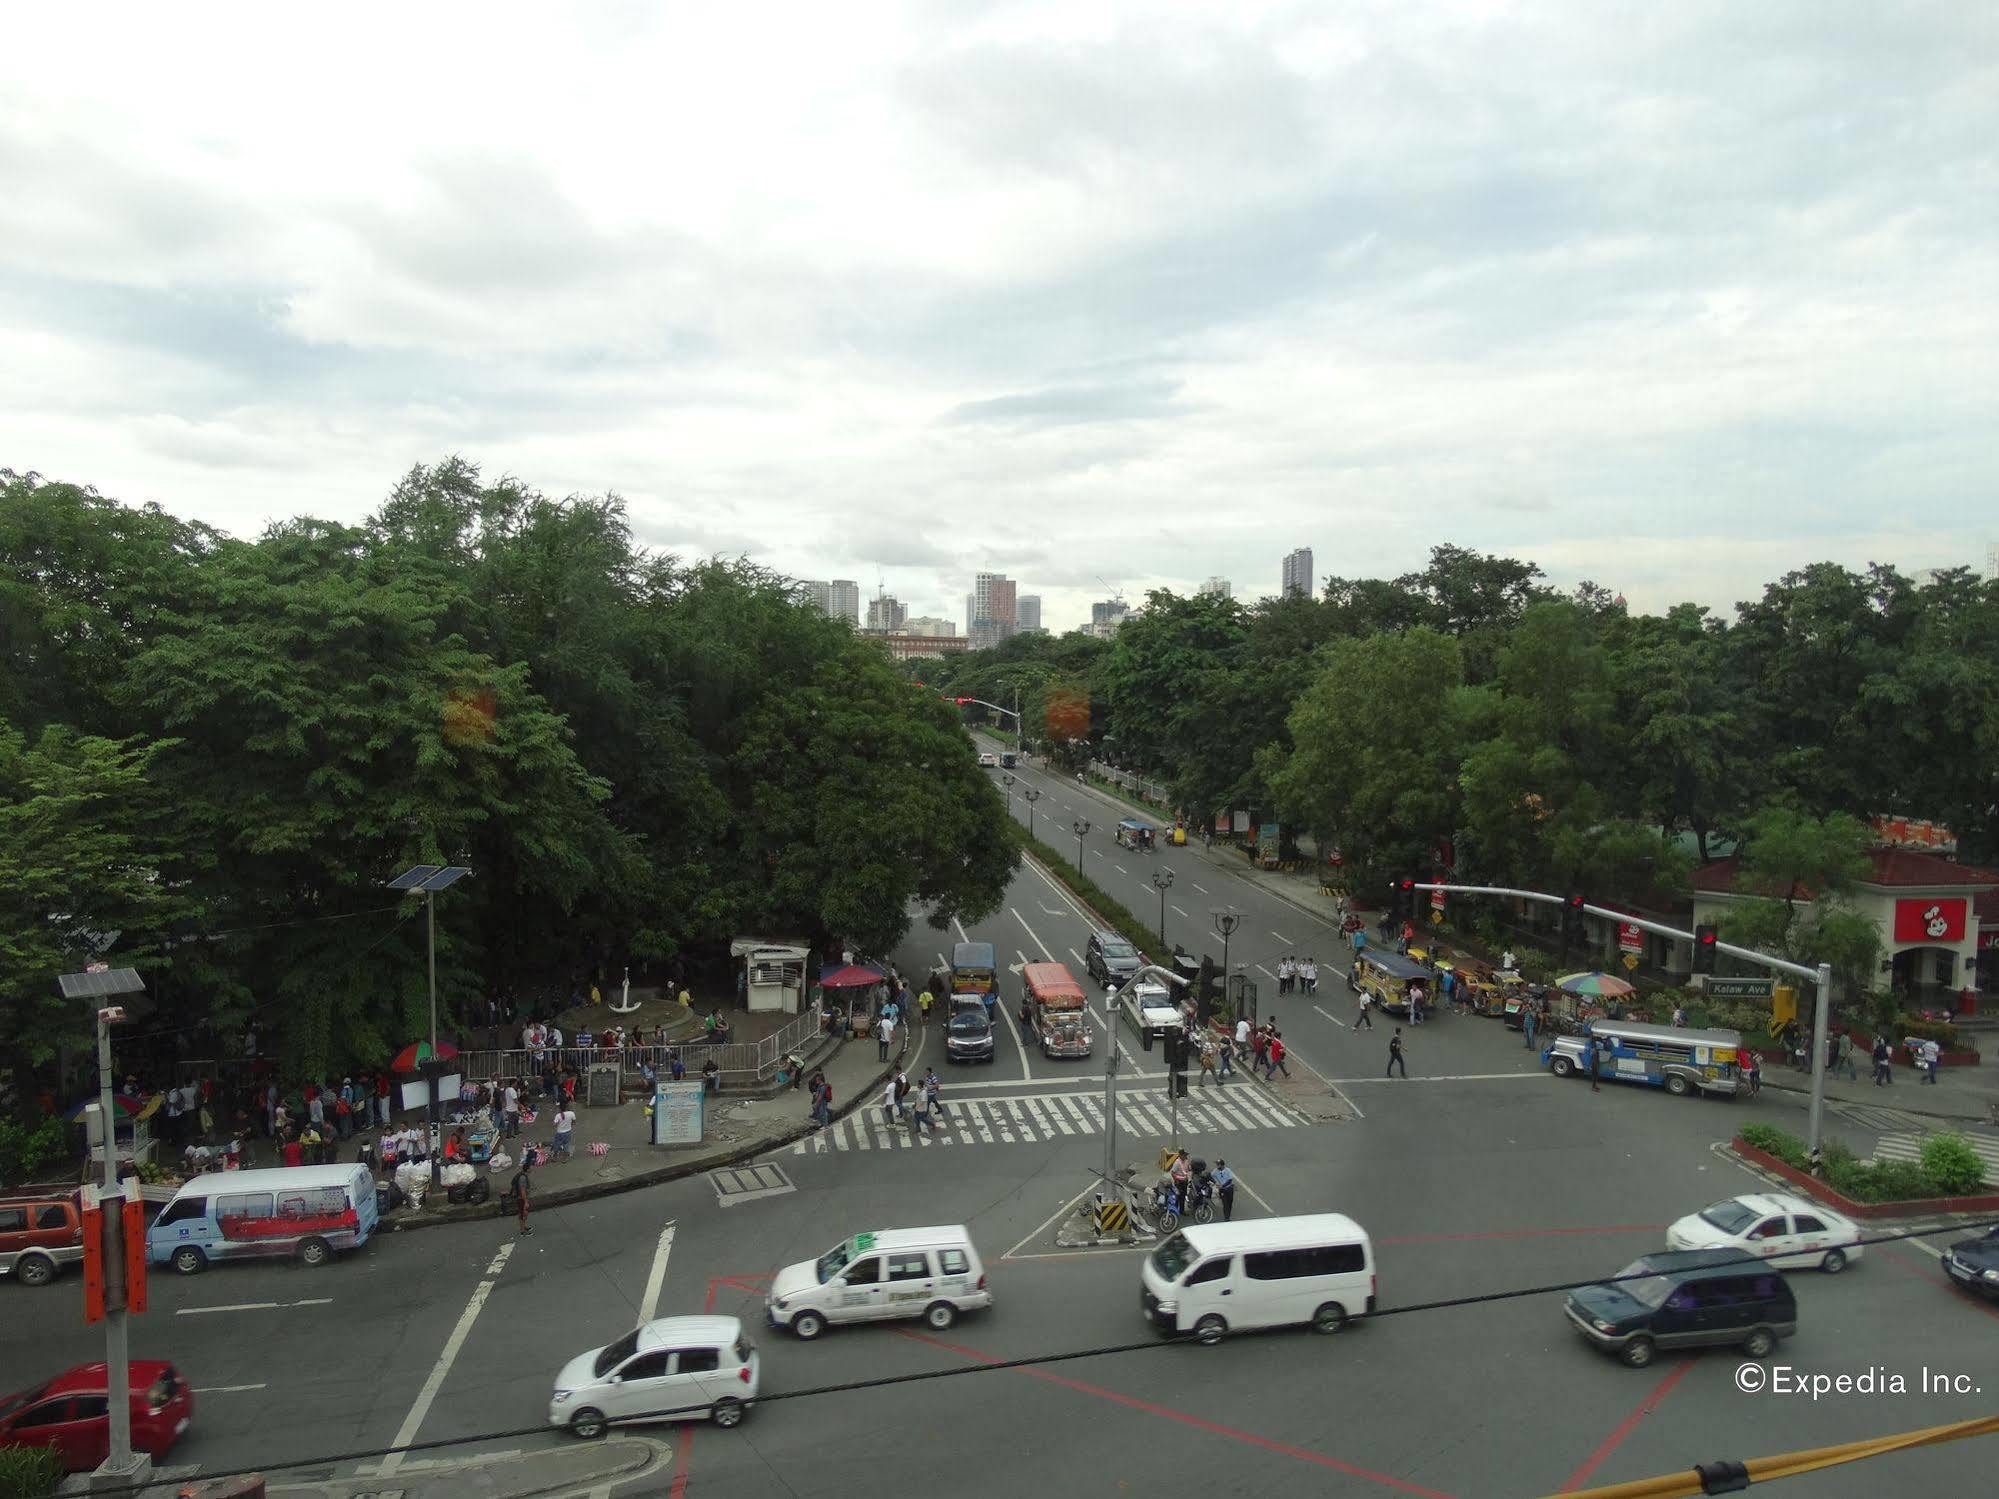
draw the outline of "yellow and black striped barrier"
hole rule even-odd
[[[1094,1209],[1093,1217],[1095,1230],[1101,1234],[1129,1232],[1131,1227],[1131,1217],[1128,1204],[1121,1200],[1098,1201]]]

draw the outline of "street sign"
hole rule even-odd
[[[1768,1000],[1773,993],[1774,979],[1767,977],[1730,977],[1724,978],[1708,977],[1705,989],[1708,998],[1751,1000]]]
[[[1642,953],[1644,948],[1644,933],[1638,926],[1622,922],[1619,927],[1619,944],[1622,951],[1635,954]]]
[[[1445,891],[1440,889],[1431,891],[1430,898],[1430,904],[1434,912],[1441,913],[1446,909],[1447,895]]]
[[[1629,971],[1634,971],[1639,966],[1640,960],[1637,954],[1627,952],[1622,959],[1623,966]]]
[[[1445,919],[1444,913],[1440,910],[1433,910],[1430,914],[1430,919],[1433,925],[1441,925]]]

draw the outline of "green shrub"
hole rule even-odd
[[[25,1127],[8,1120],[0,1120],[0,1183],[12,1184],[36,1180],[47,1168],[64,1160],[68,1150],[67,1128],[59,1118],[49,1118],[32,1127]]]
[[[1921,1165],[1935,1191],[1941,1195],[1952,1196],[1972,1195],[1984,1184],[1986,1164],[1962,1133],[1951,1131],[1928,1136],[1921,1144]]]
[[[1743,1126],[1739,1131],[1740,1137],[1748,1144],[1769,1154],[1795,1169],[1808,1169],[1809,1156],[1804,1142],[1796,1136],[1770,1125],[1751,1123]]]
[[[1966,1050],[1966,1043],[1953,1023],[1946,1021],[1931,1021],[1916,1017],[1909,1017],[1898,1021],[1890,1030],[1891,1037],[1899,1043],[1902,1038],[1911,1036],[1935,1041],[1946,1051]]]
[[[0,1499],[42,1499],[56,1493],[64,1477],[63,1460],[54,1449],[10,1446],[0,1448]]]

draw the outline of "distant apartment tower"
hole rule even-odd
[[[1220,576],[1211,576],[1201,585],[1200,594],[1211,595],[1226,599],[1232,597],[1232,584],[1228,578]]]
[[[1285,596],[1299,595],[1310,597],[1314,591],[1314,571],[1312,550],[1308,547],[1301,547],[1288,554],[1283,558],[1281,594]]]
[[[974,650],[989,649],[1016,632],[1017,624],[1016,583],[1004,575],[982,572],[975,575],[968,634]]]
[[[1090,633],[1099,638],[1111,638],[1129,615],[1129,607],[1121,600],[1098,601],[1092,605],[1092,617]]]
[[[861,597],[858,583],[852,580],[833,579],[828,585],[828,601],[827,612],[830,616],[847,620],[851,624],[859,625],[861,614]]]
[[[879,594],[868,603],[866,630],[875,633],[891,633],[903,630],[907,619],[907,608],[891,595]]]
[[[824,580],[801,580],[795,584],[795,593],[800,602],[824,614],[829,612],[830,596],[830,584]]]
[[[1016,621],[1018,633],[1038,632],[1042,629],[1041,614],[1042,599],[1037,595],[1022,595],[1017,598]]]

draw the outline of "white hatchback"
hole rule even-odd
[[[1667,1231],[1667,1247],[1672,1250],[1735,1249],[1784,1269],[1816,1267],[1835,1274],[1862,1255],[1860,1226],[1819,1204],[1791,1194],[1756,1193],[1721,1201],[1673,1223]]]
[[[646,1322],[615,1342],[572,1358],[559,1373],[549,1407],[549,1422],[585,1439],[600,1437],[611,1424],[708,1418],[724,1428],[737,1425],[756,1399],[759,1385],[759,1354],[737,1318],[722,1316],[682,1316]]]

